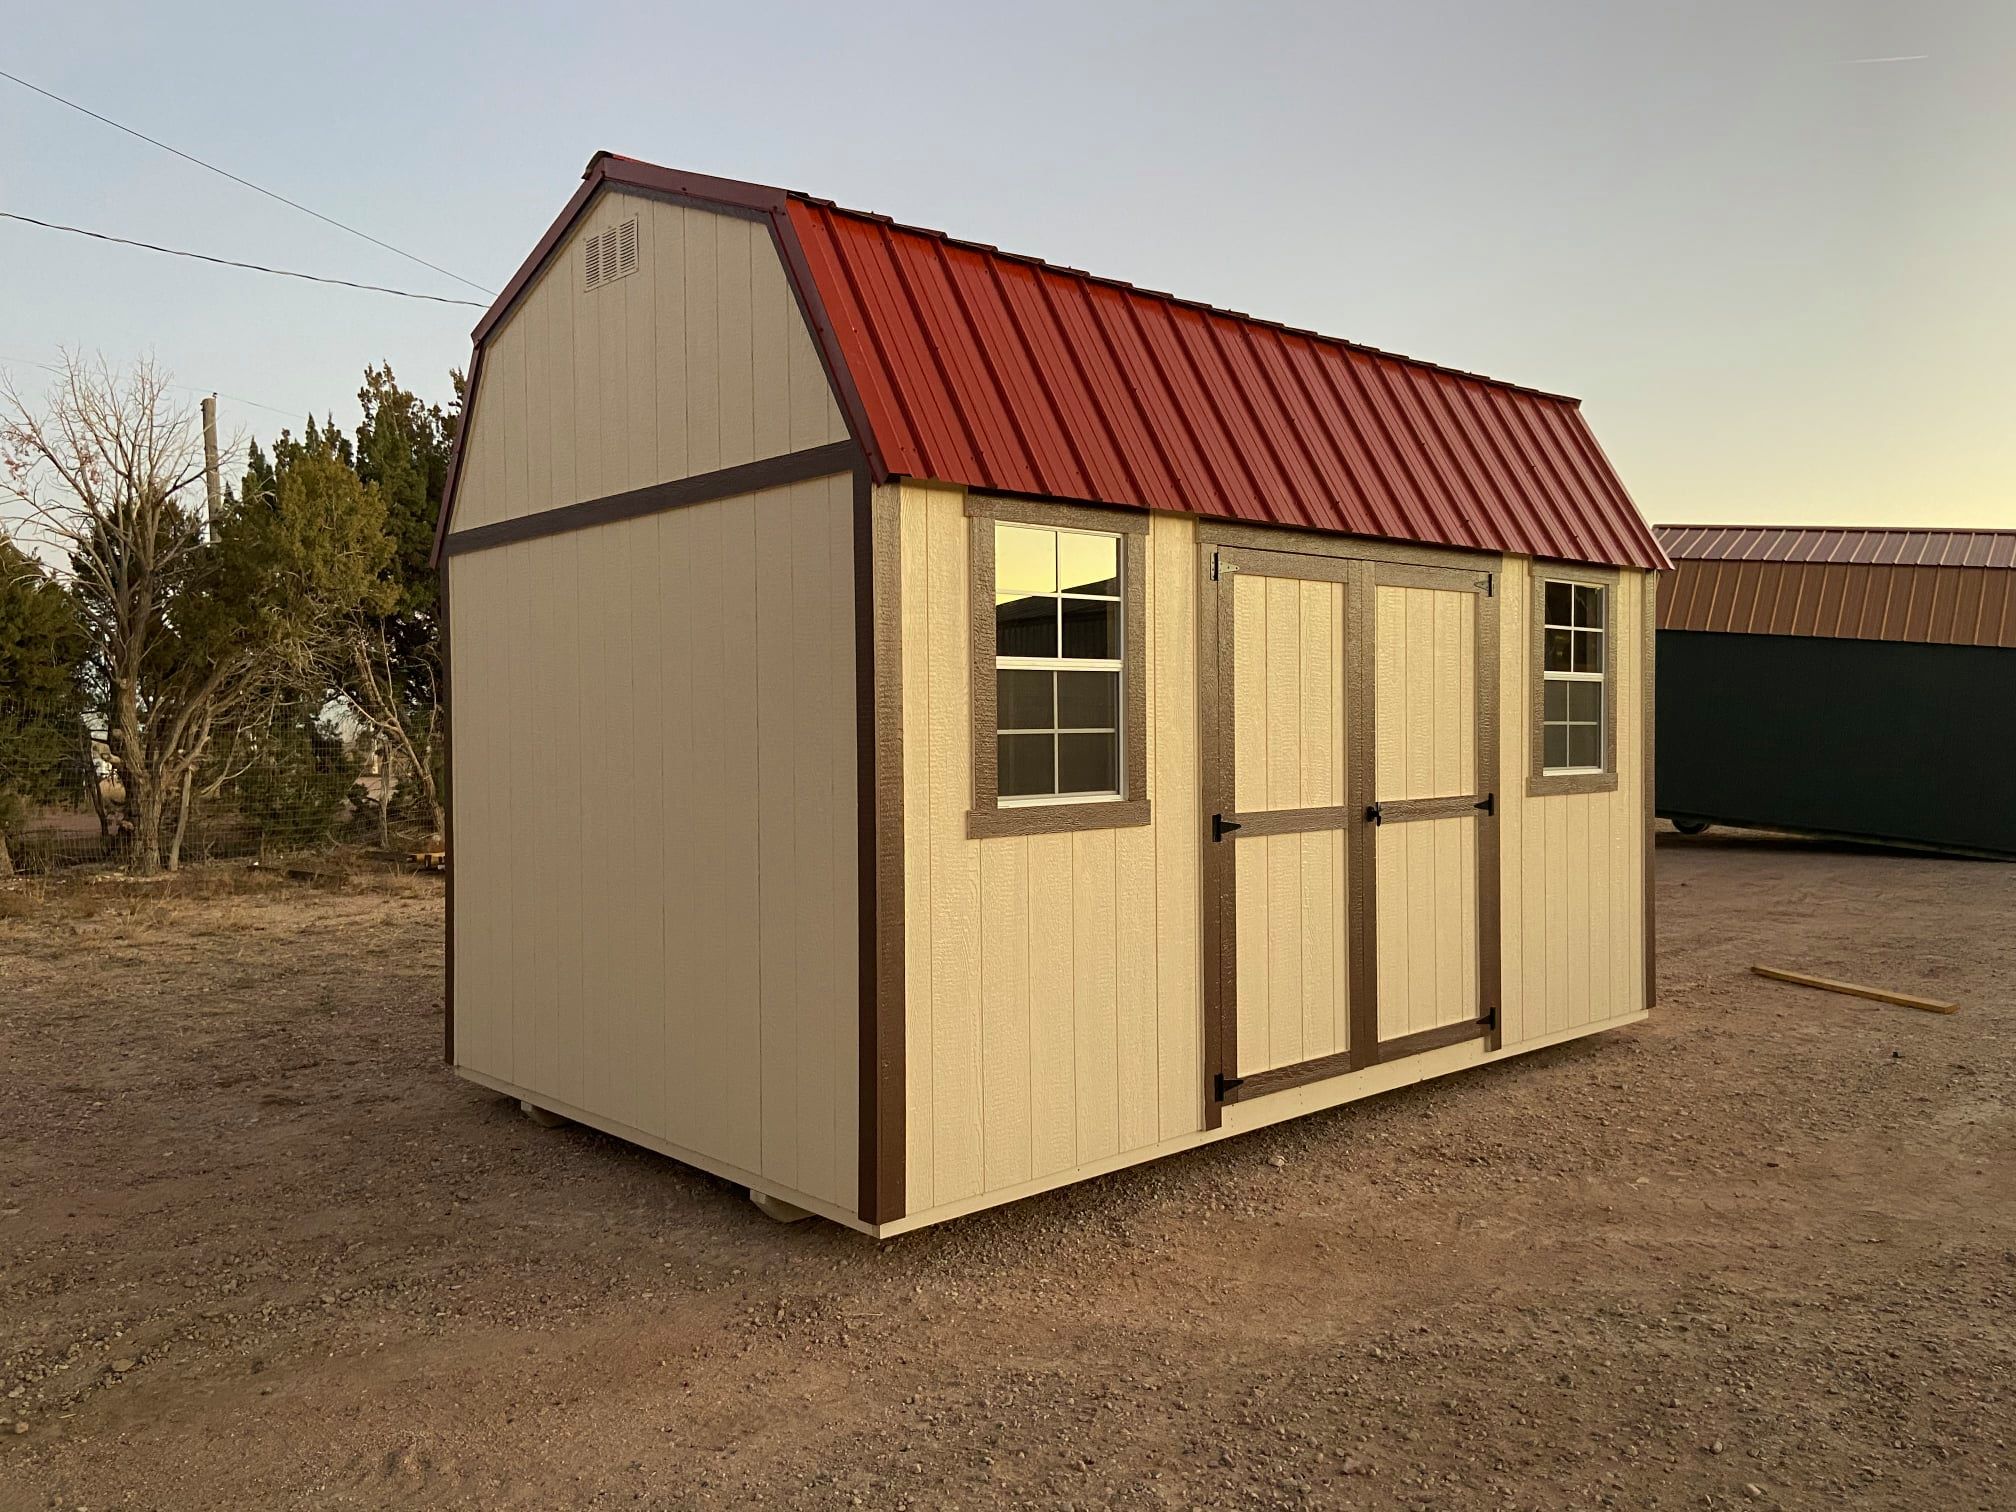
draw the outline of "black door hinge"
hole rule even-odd
[[[1211,577],[1214,582],[1220,580],[1220,552],[1214,551],[1212,560]]]
[[[1366,809],[1366,819],[1376,826],[1383,824],[1383,812],[1381,804],[1376,801]]]
[[[1488,795],[1482,800],[1474,805],[1475,808],[1490,816],[1495,816],[1495,793]]]
[[[1214,1083],[1214,1101],[1221,1103],[1227,1101],[1229,1093],[1243,1084],[1243,1078],[1235,1076],[1229,1077],[1221,1072],[1216,1075]]]
[[[1240,830],[1243,826],[1240,822],[1227,821],[1222,814],[1213,814],[1212,819],[1212,838],[1214,842],[1221,842],[1227,833]]]
[[[1491,574],[1486,574],[1477,579],[1482,593],[1487,598],[1493,596],[1495,577]]]
[[[1488,1029],[1493,1029],[1497,1027],[1499,1010],[1495,1005],[1483,1011],[1478,1020],[1479,1025]]]

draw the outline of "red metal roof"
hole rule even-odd
[[[475,329],[471,404],[484,345],[602,185],[617,185],[752,215],[768,223],[869,467],[879,481],[902,475],[992,490],[1586,562],[1662,568],[1668,563],[1571,399],[1403,357],[1008,253],[780,189],[672,170],[603,152],[590,161],[582,186]],[[437,532],[437,550],[450,518],[459,466],[458,447]]]
[[[1268,524],[1639,567],[1665,566],[1655,541],[1570,399],[1463,373],[1146,290],[791,194],[787,210],[887,472],[1001,491],[1147,507]]]
[[[2016,648],[2016,531],[1662,526],[1656,530],[1676,569],[1659,597],[1659,629]]]

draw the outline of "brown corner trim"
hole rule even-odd
[[[902,656],[900,527],[894,492],[878,490],[864,461],[854,469],[855,618],[856,651],[859,1071],[859,1216],[871,1225],[890,1222],[905,1215],[907,1149],[904,844],[902,717]]]
[[[451,1068],[455,1063],[455,1005],[456,1001],[455,942],[456,897],[455,880],[457,867],[453,837],[456,784],[454,778],[452,650],[449,583],[450,571],[444,562],[438,570],[438,606],[442,680],[443,781],[444,921],[444,992],[443,1059]]]
[[[477,401],[482,373],[483,347],[479,344],[473,347],[470,365],[464,384],[463,402],[456,420],[456,430],[451,442],[450,458],[444,482],[442,501],[435,524],[428,565],[438,570],[442,564],[444,543],[452,515],[453,506],[465,456],[465,447]]]
[[[1656,873],[1656,803],[1655,798],[1656,672],[1657,610],[1659,576],[1655,571],[1645,573],[1643,615],[1640,629],[1642,645],[1642,682],[1638,702],[1641,713],[1642,777],[1641,802],[1644,810],[1643,911],[1644,1008],[1649,1011],[1656,999],[1657,976]]]
[[[575,531],[851,471],[860,458],[853,440],[844,440],[511,519],[449,533],[444,542],[444,554],[453,555]]]

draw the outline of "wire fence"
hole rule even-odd
[[[335,706],[280,705],[256,722],[213,737],[192,769],[164,791],[158,843],[164,866],[236,858],[264,859],[343,847],[379,848],[405,854],[435,849],[432,808],[398,754]],[[76,706],[38,705],[0,698],[0,877],[129,863],[146,822],[135,788],[98,712]]]

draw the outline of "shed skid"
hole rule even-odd
[[[712,1172],[782,1219],[812,1214],[885,1238],[1379,1093],[1644,1019],[1652,1001],[1651,652],[1660,553],[1569,401],[1177,301],[773,190],[605,157],[479,328],[470,394],[437,539],[452,690],[447,1060],[465,1080]]]

